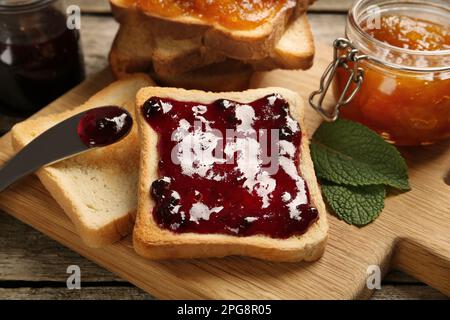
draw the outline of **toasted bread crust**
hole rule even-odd
[[[157,37],[155,40],[156,44],[153,54],[153,68],[156,74],[163,76],[166,76],[183,73],[226,60],[226,56],[212,50],[208,50],[202,43],[202,38],[198,37],[180,40],[173,40],[173,39]]]
[[[147,20],[139,13],[129,13],[121,25],[113,43],[109,56],[110,66],[116,77],[120,78],[128,74],[138,72],[148,72],[153,71],[152,76],[163,85],[176,86],[191,89],[211,90],[205,84],[210,83],[209,79],[205,79],[198,87],[190,85],[183,73],[192,72],[195,78],[198,69],[225,61],[227,56],[214,50],[208,49],[203,43],[203,37],[176,40],[165,37],[155,37],[152,33]],[[251,66],[255,71],[267,71],[279,68],[284,69],[307,69],[312,66],[314,55],[314,43],[312,33],[306,15],[302,15],[290,22],[283,35],[267,58],[256,60],[246,60],[241,62]],[[214,90],[219,91],[239,90],[241,88],[236,86],[221,87],[215,83]],[[236,83],[236,79],[230,83]]]
[[[116,78],[122,78],[134,73],[141,72],[146,72],[152,68],[152,62],[154,49],[155,45],[151,31],[151,25],[147,19],[145,19],[141,13],[133,11],[127,12],[122,17],[122,22],[114,39],[109,55],[109,62],[112,71]]]
[[[40,169],[36,173],[40,180],[62,208],[74,224],[78,233],[86,244],[91,247],[101,247],[112,243],[131,233],[133,227],[137,203],[136,198],[137,172],[139,159],[137,128],[133,128],[132,132],[121,141],[113,145],[89,152]],[[115,104],[126,108],[134,114],[135,94],[141,87],[154,84],[147,75],[136,75],[114,83],[102,90],[92,97],[83,105],[68,111],[25,121],[16,125],[12,130],[12,142],[14,150],[18,151],[38,135],[53,125],[78,113],[91,108],[108,104]],[[100,203],[101,200],[111,199],[115,197],[120,208],[114,208],[114,201],[108,208],[108,203]],[[113,184],[107,188],[100,181],[101,177]],[[119,194],[114,193],[122,187],[128,188],[132,190],[125,190]],[[82,194],[95,194],[96,196],[86,199]],[[91,183],[82,183],[87,181]]]
[[[253,60],[262,59],[268,57],[282,36],[292,15],[293,8],[288,8],[277,13],[272,21],[251,32],[240,32],[213,28],[204,33],[204,43],[207,48],[218,52],[230,58],[242,60]]]
[[[310,68],[313,64],[315,50],[314,39],[312,33],[306,14],[304,14],[293,20],[283,36],[277,44],[270,56],[270,57],[258,60],[254,60],[246,61],[257,71],[268,71],[279,68],[280,69],[300,69],[305,70]]]
[[[159,17],[156,13],[143,12],[148,18],[154,36],[170,37],[174,39],[183,39],[200,36],[203,36],[203,40],[206,47],[223,54],[230,58],[242,60],[253,60],[262,59],[268,57],[283,34],[290,19],[294,16],[304,12],[310,0],[297,0],[296,4],[287,6],[282,9],[270,20],[258,27],[250,30],[232,30],[224,27],[217,23],[208,23],[203,20],[192,16],[184,15],[172,18]],[[124,18],[128,12],[137,11],[135,7],[129,7],[126,2],[119,0],[110,0],[112,10],[114,15],[119,22],[123,24]]]
[[[125,2],[121,0],[110,0],[110,5],[114,18],[120,23],[124,23],[128,14],[138,12],[146,16],[148,22],[154,35],[165,37],[170,37],[174,39],[183,39],[195,37],[203,35],[205,31],[210,27],[203,24],[192,23],[195,21],[189,21],[169,20],[155,16],[150,15],[147,13],[142,13],[130,6]]]
[[[226,60],[226,61],[210,65],[185,73],[173,75],[160,75],[155,72],[150,73],[151,77],[159,84],[170,87],[176,87],[188,89],[197,89],[207,91],[219,92],[222,91],[240,91],[245,90],[248,88],[250,80],[253,74],[253,70],[250,66],[238,61]]]
[[[158,55],[159,50],[154,50],[154,40],[148,26],[148,21],[142,18],[142,13],[128,13],[118,31],[109,54],[109,63],[114,76],[119,79],[127,77],[131,74],[138,72],[148,72],[160,85],[200,89],[211,91],[234,91],[247,89],[253,71],[249,66],[237,61],[223,61],[224,57],[216,53],[203,51],[200,46],[194,49],[191,53],[184,54],[178,58],[164,61],[163,54]],[[185,69],[190,69],[196,62],[199,68],[189,73],[179,72]],[[206,67],[200,68],[205,62],[213,62],[216,60],[221,62],[211,64]],[[141,28],[143,32],[135,32]],[[177,74],[173,75],[174,70]]]
[[[309,140],[304,130],[305,126],[303,120],[303,107],[300,97],[291,91],[281,88],[270,88],[250,90],[244,92],[214,93],[167,88],[148,87],[139,91],[137,96],[136,109],[139,126],[141,148],[138,207],[138,212],[133,237],[134,247],[137,253],[144,257],[152,259],[221,257],[231,255],[244,255],[266,260],[279,261],[314,261],[321,257],[324,251],[326,243],[328,226],[325,206],[318,186],[309,152]],[[156,151],[158,136],[146,122],[141,115],[141,106],[151,96],[167,97],[183,101],[196,101],[200,103],[208,103],[220,98],[230,99],[245,102],[249,102],[274,92],[280,93],[289,102],[292,116],[298,121],[303,131],[301,149],[300,170],[309,188],[312,203],[318,209],[319,219],[308,230],[305,234],[287,239],[275,239],[260,235],[245,237],[239,237],[217,234],[200,234],[190,233],[176,234],[168,230],[162,229],[156,224],[151,213],[154,203],[149,194],[151,183],[158,178],[157,169],[158,156]]]

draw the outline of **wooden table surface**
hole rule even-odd
[[[38,232],[0,211],[0,299],[152,299],[148,294]],[[80,4],[83,12],[81,29],[82,41],[85,58],[87,75],[91,75],[107,65],[107,54],[117,28],[117,23],[110,17],[108,3],[103,0],[68,0],[67,3]],[[342,36],[345,24],[345,12],[352,1],[346,0],[331,1],[321,0],[310,9],[309,17],[315,36],[316,41],[331,43],[337,36]],[[377,290],[371,299],[446,299],[446,297],[434,289],[414,279],[403,273],[394,271],[384,279],[381,290]],[[67,275],[66,270],[69,265],[78,265],[81,270],[81,290],[68,290],[66,286]]]

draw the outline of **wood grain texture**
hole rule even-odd
[[[112,286],[108,284],[100,286],[90,286],[90,284],[82,286],[80,290],[69,290],[64,287],[55,287],[47,283],[41,284],[47,287],[22,287],[14,289],[10,288],[0,288],[0,295],[3,299],[24,300],[37,300],[41,299],[62,300],[75,299],[94,300],[148,300],[153,299],[150,295],[138,288],[121,284]],[[402,299],[415,300],[419,299],[424,300],[443,300],[447,298],[441,294],[436,290],[430,287],[418,285],[409,285],[401,286],[385,285],[382,289],[375,292],[372,297],[373,300],[395,300]]]
[[[377,290],[372,297],[373,300],[437,300],[447,300],[448,298],[436,290],[431,287],[427,286],[415,285],[404,285],[400,286],[396,285],[384,285],[381,290]]]
[[[68,0],[67,3],[68,4],[78,5],[81,9],[83,14],[90,13],[97,13],[106,14],[111,12],[110,6],[108,0]]]
[[[86,75],[91,75],[105,68],[108,64],[108,59],[107,59],[110,48],[115,35],[119,27],[117,22],[111,16],[95,16],[83,15],[81,22],[81,40],[84,53],[86,70]],[[94,3],[98,1],[90,1]]]
[[[313,33],[315,41],[319,43],[327,44],[331,46],[334,40],[339,37],[343,37],[345,34],[345,30],[346,16],[342,14],[321,14],[309,13],[308,17]]]
[[[43,287],[44,288],[26,287],[18,288],[14,290],[2,288],[0,288],[0,298],[11,300],[67,300],[71,299],[78,300],[149,300],[153,298],[143,291],[135,287],[119,286],[110,286],[106,285],[101,287],[84,287],[82,286],[80,290],[68,290],[67,288]]]
[[[131,284],[44,235],[38,231],[24,224],[5,213],[0,213],[0,245],[3,249],[0,254],[0,299],[138,299],[152,298],[148,294],[137,288],[131,288]],[[381,289],[376,291],[371,298],[384,300],[399,299],[445,299],[446,297],[434,289],[420,283],[415,279],[401,272],[393,271],[387,275],[383,281]],[[65,284],[67,278],[66,269],[69,265],[77,265],[81,268],[82,292],[66,290]]]
[[[61,282],[65,283],[68,276],[66,272],[68,266],[73,265],[79,266],[81,270],[83,282],[100,282],[125,281],[120,278],[100,267],[71,250],[70,250],[39,232],[13,218],[5,213],[0,213],[0,246],[2,249],[0,252],[0,287],[6,282],[16,281],[27,282],[37,282],[44,281]]]
[[[333,12],[346,13],[349,9],[354,1],[355,0],[317,0],[308,10],[312,12]]]
[[[14,289],[12,288],[0,288],[0,296],[2,299],[25,300],[43,300],[47,299],[54,300],[82,299],[89,300],[108,300],[112,299],[117,300],[146,300],[153,299],[150,295],[138,288],[121,285],[110,286],[107,284],[93,287],[87,286],[82,286],[80,290],[69,290],[64,287],[22,287]],[[433,288],[419,285],[409,285],[401,286],[385,285],[382,289],[375,292],[372,297],[373,300],[397,300],[401,299],[416,300],[444,300],[446,297]],[[43,285],[49,285],[44,283]]]
[[[151,262],[135,256],[129,238],[101,250],[86,248],[75,233],[72,225],[55,202],[36,179],[32,177],[24,180],[0,195],[0,207],[16,217],[135,284],[159,298],[361,298],[370,296],[371,292],[365,286],[367,266],[374,264],[380,265],[384,274],[388,272],[393,261],[396,266],[430,284],[446,294],[450,294],[450,249],[448,245],[450,238],[450,200],[448,196],[449,188],[442,180],[449,168],[450,141],[425,148],[412,148],[403,150],[410,168],[412,192],[386,199],[386,208],[381,215],[373,224],[361,229],[347,225],[334,217],[330,217],[331,228],[329,245],[323,258],[317,263],[302,263],[290,264],[270,263],[239,257],[220,259]],[[316,88],[321,72],[329,58],[330,50],[326,47],[320,47],[314,68],[307,72],[279,71],[256,75],[253,81],[254,86],[280,85],[298,91],[304,95]],[[41,113],[49,113],[76,105],[111,80],[109,72],[103,72],[44,109]],[[11,153],[8,135],[0,140],[0,161],[6,160]],[[319,117],[307,108],[308,127],[310,132],[318,125]],[[416,259],[402,258],[416,255]],[[422,244],[418,248],[414,243]]]
[[[83,282],[124,282],[124,280],[108,271],[100,267],[71,250],[44,235],[40,232],[22,223],[9,215],[5,213],[0,213],[0,247],[3,249],[0,252],[0,283],[7,281],[36,282],[44,281],[61,282],[65,282],[67,278],[66,270],[69,265],[77,265],[81,268]],[[384,278],[384,283],[391,285],[400,284],[410,284],[417,285],[419,281],[401,272],[393,271]]]

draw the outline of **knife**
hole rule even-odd
[[[88,110],[71,117],[59,123],[42,133],[28,144],[20,151],[5,165],[0,170],[0,192],[21,178],[34,172],[40,168],[63,160],[97,148],[107,146],[117,142],[124,138],[131,130],[133,123],[132,117],[125,109],[115,106],[105,106]]]

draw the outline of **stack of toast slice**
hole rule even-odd
[[[248,30],[230,29],[218,23],[206,22],[195,16],[185,14],[173,17],[161,16],[157,13],[142,9],[136,4],[143,1],[127,0],[110,0],[112,11],[119,23],[120,27],[110,52],[110,65],[115,75],[120,78],[129,73],[138,72],[147,72],[161,85],[217,91],[244,90],[247,86],[253,71],[266,71],[274,69],[308,69],[312,64],[314,53],[313,36],[305,12],[313,0],[285,0],[285,5],[269,19],[257,27]]]

